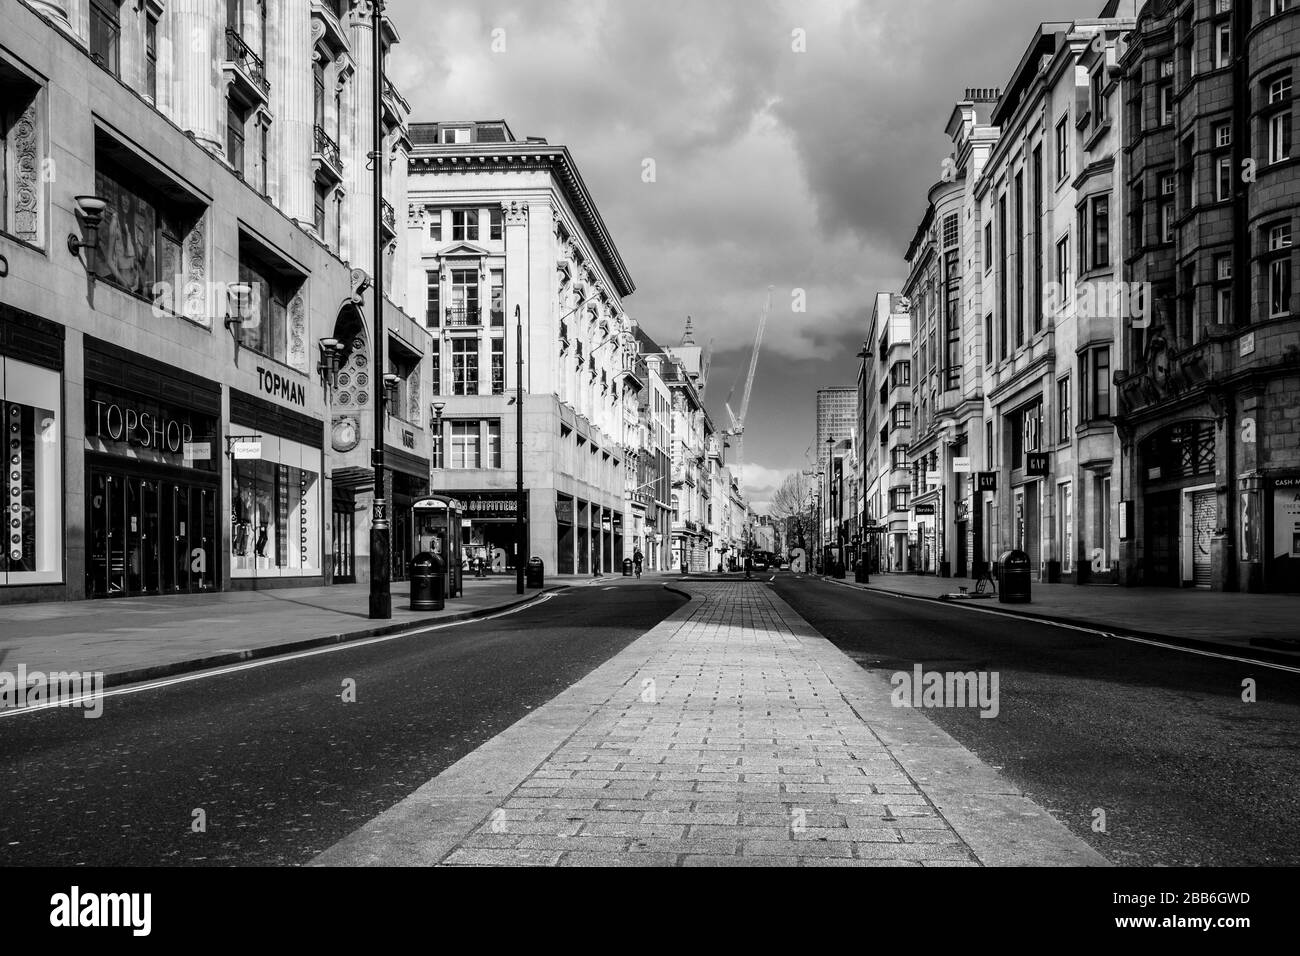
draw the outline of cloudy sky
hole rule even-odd
[[[943,130],[953,104],[967,87],[1002,87],[1042,21],[1097,16],[1103,0],[437,0],[390,0],[387,7],[402,38],[391,72],[419,121],[505,118],[518,136],[536,135],[570,147],[638,286],[624,306],[662,345],[678,342],[687,313],[694,317],[699,342],[714,342],[714,363],[705,398],[720,428],[727,422],[724,402],[736,387],[736,409],[767,287],[776,287],[745,434],[746,481],[754,501],[763,502],[784,474],[803,466],[815,425],[815,390],[825,384],[852,384],[874,292],[897,290],[905,274],[903,255],[949,148]],[[806,293],[807,312],[791,311],[796,288]],[[655,182],[642,181],[644,159],[655,160]]]

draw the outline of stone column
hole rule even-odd
[[[312,161],[314,115],[313,92],[313,34],[309,4],[288,2],[277,4],[275,17],[268,21],[268,34],[265,44],[273,114],[271,171],[268,178],[273,200],[285,214],[305,227],[314,224],[314,201]]]
[[[30,0],[31,6],[59,29],[75,39],[77,43],[83,47],[88,46],[88,0]]]
[[[171,118],[183,128],[192,132],[199,143],[219,155],[225,154],[225,80],[221,66],[226,59],[225,26],[225,6],[205,0],[174,0],[167,4],[165,15],[168,21],[167,35],[171,38],[171,72],[164,78],[170,89]]]
[[[341,250],[342,257],[355,267],[364,269],[368,274],[373,272],[374,212],[373,169],[367,168],[368,154],[374,147],[373,138],[375,64],[373,54],[373,23],[371,18],[373,5],[369,0],[361,0],[345,19],[355,72],[352,78],[352,103],[350,122],[341,123],[341,144],[347,193]]]

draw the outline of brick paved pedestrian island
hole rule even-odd
[[[587,677],[317,858],[317,865],[846,865],[958,866],[1033,864],[1104,865],[1100,856],[927,719],[921,711],[891,705],[889,677],[867,673],[817,634],[764,584],[727,583],[678,585],[693,595],[690,603]]]

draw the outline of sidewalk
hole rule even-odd
[[[997,598],[953,601],[952,605],[994,609],[1027,617],[1080,624],[1183,645],[1300,663],[1300,595],[1226,593],[1195,589],[1141,588],[1032,583],[1030,604],[1001,604]],[[974,592],[974,580],[893,573],[871,575],[869,585],[855,585],[851,574],[839,584],[913,597],[940,599],[965,587]]]
[[[522,597],[517,594],[514,575],[464,579],[463,597],[446,601],[443,612],[410,612],[408,583],[394,582],[392,622],[373,622],[368,619],[368,583],[320,587],[10,605],[0,605],[0,667],[11,672],[22,663],[28,671],[103,671],[107,687],[234,663],[287,651],[343,642],[405,630],[421,624],[447,622],[485,615],[535,599],[541,592],[531,589]],[[585,583],[577,580],[548,580],[548,590]]]
[[[855,865],[863,866],[1105,865],[1103,858],[915,709],[892,707],[888,678],[866,672],[821,637],[771,590],[762,584],[673,582],[665,585],[692,595],[690,602],[594,672],[317,857],[313,865]]]

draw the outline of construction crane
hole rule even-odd
[[[773,286],[769,285],[765,304],[758,325],[752,354],[744,389],[739,415],[734,412],[730,404],[730,395],[725,407],[731,422],[731,427],[726,434],[734,440],[736,451],[736,463],[739,471],[738,480],[743,490],[743,439],[750,401],[766,323],[770,314]]]

